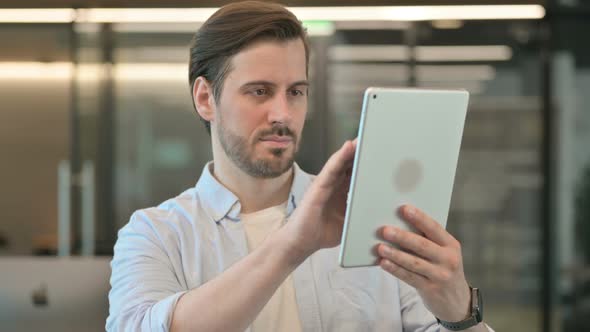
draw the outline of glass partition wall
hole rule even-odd
[[[552,221],[550,225],[554,265],[551,284],[554,289],[555,297],[556,325],[564,331],[590,331],[590,324],[586,318],[590,313],[590,107],[590,45],[579,37],[580,33],[590,31],[590,8],[587,1],[582,1],[575,6],[561,7],[552,18],[551,52],[547,99],[551,106],[550,120],[552,135],[551,155],[552,179],[551,198],[554,206],[551,212]]]
[[[306,170],[316,174],[342,141],[356,136],[364,88],[371,86],[425,87],[468,90],[471,96],[448,224],[449,231],[461,241],[467,278],[485,291],[486,318],[497,331],[550,331],[544,324],[543,234],[544,202],[547,175],[543,159],[547,130],[545,80],[550,79],[561,121],[553,136],[559,142],[552,154],[560,167],[555,176],[557,213],[559,242],[556,290],[560,304],[555,304],[555,331],[580,331],[575,318],[588,311],[586,291],[588,284],[584,236],[577,236],[575,229],[584,230],[587,164],[585,97],[588,91],[588,52],[573,41],[552,53],[550,67],[542,60],[545,38],[541,22],[521,20],[483,21],[381,22],[306,22],[311,33],[312,56],[310,64],[311,91],[303,143],[296,161]],[[0,188],[2,200],[0,231],[0,256],[55,255],[111,255],[117,231],[136,209],[156,205],[195,184],[205,163],[211,159],[210,138],[193,109],[188,82],[188,45],[199,24],[78,23],[74,24],[1,24],[0,37],[4,44],[0,53],[0,94],[3,106],[0,115],[0,147],[3,158],[0,169],[5,185]],[[561,25],[563,35],[590,29],[582,20],[575,26]]]
[[[333,123],[331,149],[335,149],[341,140],[355,135],[360,114],[362,90],[368,86],[408,86],[456,89],[463,88],[470,92],[470,101],[447,229],[462,242],[467,279],[486,290],[486,315],[497,331],[540,331],[541,317],[540,291],[541,287],[541,234],[539,225],[543,183],[541,152],[543,132],[539,47],[536,22],[429,22],[383,26],[380,30],[369,31],[361,25],[338,30],[328,53],[330,61],[328,83],[329,97],[329,117]]]
[[[59,24],[1,24],[0,29],[0,39],[2,43],[0,54],[0,176],[2,180],[0,211],[0,255],[22,255],[55,254],[57,250],[58,216],[58,190],[59,186],[58,167],[61,161],[67,160],[70,152],[71,95],[72,87],[69,67],[71,44],[71,26]]]

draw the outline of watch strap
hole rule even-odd
[[[482,297],[480,292],[478,288],[472,288],[470,285],[471,299],[471,315],[464,320],[457,322],[449,322],[441,320],[438,318],[436,318],[439,324],[449,330],[454,331],[461,331],[467,329],[476,325],[480,323],[483,319],[483,306]]]
[[[472,316],[460,322],[451,322],[441,321],[441,320],[437,318],[438,323],[449,330],[454,331],[461,331],[467,329],[476,325],[480,323],[479,322],[475,316]]]

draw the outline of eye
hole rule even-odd
[[[259,89],[254,90],[254,94],[258,96],[262,96],[266,94],[267,94],[267,90],[263,88],[259,88]]]
[[[291,91],[290,89],[290,94],[293,96],[303,96],[305,95],[303,91],[296,89],[292,89]]]

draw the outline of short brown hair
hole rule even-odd
[[[230,70],[230,61],[233,56],[252,43],[264,39],[286,41],[301,38],[304,44],[306,57],[306,74],[309,61],[309,44],[306,30],[296,16],[280,4],[257,1],[244,1],[230,4],[222,7],[211,16],[200,28],[196,33],[191,43],[190,49],[189,72],[189,81],[192,97],[193,84],[198,77],[202,76],[212,84],[214,100],[217,104],[221,95],[224,81]],[[201,118],[207,129],[210,134],[210,123]]]

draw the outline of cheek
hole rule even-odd
[[[256,129],[262,118],[254,109],[244,106],[242,102],[242,106],[232,104],[222,108],[221,113],[223,126],[230,131],[243,137],[250,137]]]
[[[307,112],[307,108],[306,106],[304,107],[295,114],[297,114],[295,122],[297,127],[298,132],[299,130],[299,134],[302,132],[305,122]]]
[[[255,109],[244,109],[246,108],[240,110],[240,113],[236,115],[236,125],[238,126],[248,134],[246,135],[253,135],[257,128],[261,127],[265,123],[265,118],[263,112],[260,112]]]

